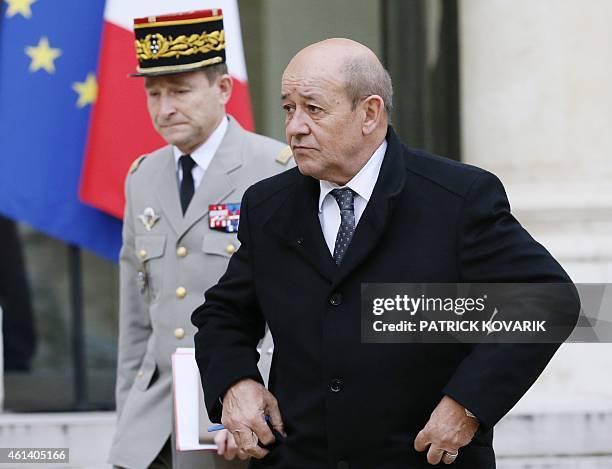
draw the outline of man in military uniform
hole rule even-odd
[[[126,181],[126,201],[120,267],[120,323],[118,368],[116,394],[118,422],[110,456],[110,463],[124,468],[172,467],[172,383],[171,356],[176,347],[193,347],[194,328],[190,322],[191,312],[201,303],[204,291],[216,283],[227,267],[227,262],[239,245],[236,234],[240,211],[239,203],[245,189],[255,182],[286,169],[291,154],[286,146],[277,141],[245,131],[234,119],[226,115],[225,106],[231,95],[232,81],[227,73],[222,15],[220,9],[134,20],[139,66],[136,75],[144,77],[148,108],[153,124],[169,145],[134,161]],[[244,467],[245,461],[227,461],[214,453],[197,452],[197,457],[174,454],[175,466],[205,468]],[[231,435],[224,431],[215,437],[227,460],[240,455]]]

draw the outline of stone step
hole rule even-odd
[[[545,458],[535,458],[531,457],[525,458],[509,458],[511,459],[501,458],[497,458],[497,469],[612,469],[612,456],[583,456],[579,457]]]
[[[106,469],[111,467],[106,462],[115,425],[115,412],[85,412],[81,413],[8,413],[0,414],[0,448],[22,448],[26,447],[51,448],[70,448],[70,458],[68,466],[57,466],[62,467],[97,469]],[[34,467],[30,465],[12,464],[4,466],[0,463],[0,468]],[[45,466],[37,464],[41,468]]]
[[[496,428],[495,445],[499,469],[612,469],[612,412],[602,412],[522,414],[512,413],[502,420]],[[0,448],[22,447],[70,448],[70,465],[61,467],[96,469],[110,468],[106,461],[115,425],[115,412],[84,412],[80,413],[0,413]],[[0,465],[0,468],[29,467],[21,464]]]
[[[494,444],[496,453],[500,456],[511,457],[548,457],[588,455],[612,455],[612,411],[602,412],[524,414],[512,413],[503,419],[495,428]]]

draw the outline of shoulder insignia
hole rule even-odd
[[[143,155],[141,156],[135,160],[134,160],[129,169],[129,173],[134,173],[138,168],[141,163],[146,157],[148,155]]]
[[[276,161],[281,164],[286,165],[292,157],[292,153],[291,149],[288,145],[278,153],[276,157]]]

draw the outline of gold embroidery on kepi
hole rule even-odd
[[[135,45],[138,64],[137,72],[131,76],[143,76],[164,75],[185,72],[212,65],[225,62],[225,34],[223,24],[223,18],[221,9],[215,9],[140,18],[134,20]]]
[[[224,31],[215,31],[210,33],[194,34],[188,37],[183,35],[176,38],[168,37],[167,38],[158,33],[153,35],[147,34],[143,40],[136,41],[136,50],[139,60],[146,60],[162,58],[186,56],[201,53],[206,53],[212,51],[219,51],[225,48]]]

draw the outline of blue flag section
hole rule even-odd
[[[4,0],[0,4],[0,130],[2,146],[0,161],[0,214],[27,223],[43,233],[89,250],[108,259],[116,260],[121,243],[121,221],[79,202],[78,192],[90,111],[97,95],[96,68],[103,20],[104,0]]]

